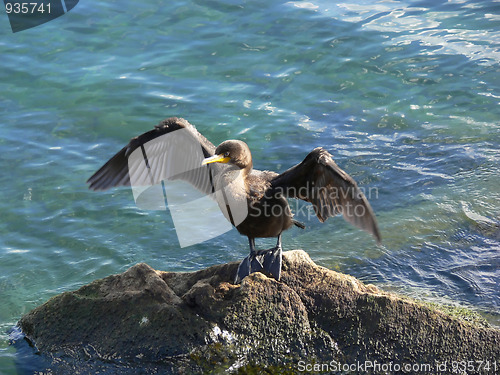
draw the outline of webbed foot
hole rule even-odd
[[[279,281],[280,279],[282,263],[282,258],[281,235],[278,237],[278,241],[276,247],[269,249],[256,251],[255,246],[254,239],[250,239],[250,246],[251,252],[240,264],[237,271],[235,279],[235,284],[240,283],[245,277],[254,272],[261,272],[274,278]]]
[[[240,264],[237,271],[235,280],[235,284],[240,283],[245,277],[254,272],[262,272],[263,268],[264,255],[260,252],[251,252]]]

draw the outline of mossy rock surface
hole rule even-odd
[[[303,250],[284,252],[283,274],[280,283],[259,273],[252,274],[239,285],[232,284],[238,263],[218,265],[192,273],[164,272],[155,270],[145,264],[138,264],[123,273],[95,281],[73,292],[66,292],[51,299],[22,317],[19,325],[29,341],[35,344],[41,355],[48,359],[50,371],[59,374],[91,374],[99,372],[108,374],[229,373],[297,373],[303,364],[353,363],[366,361],[382,363],[436,363],[464,361],[498,361],[500,357],[500,330],[468,322],[442,311],[437,307],[420,303],[365,285],[356,279],[316,265]]]

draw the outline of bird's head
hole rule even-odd
[[[207,158],[203,160],[202,165],[216,162],[221,163],[227,163],[235,166],[240,169],[244,169],[249,170],[252,168],[252,159],[250,150],[248,146],[245,142],[237,140],[228,140],[223,142],[216,148],[214,156]]]

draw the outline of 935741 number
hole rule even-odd
[[[6,4],[5,2],[6,10],[8,14],[12,13],[17,14],[27,14],[42,13],[42,14],[46,12],[50,14],[51,12],[51,4],[49,3],[43,4],[45,3],[36,3],[32,2],[28,3],[23,3],[19,2],[13,3],[7,2]]]

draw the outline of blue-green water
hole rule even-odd
[[[335,218],[321,224],[312,217],[305,232],[297,228],[284,233],[284,249],[304,248],[318,264],[345,272],[386,289],[425,299],[467,306],[483,314],[492,324],[500,325],[500,189],[499,182],[500,108],[500,3],[493,1],[382,1],[356,0],[338,4],[323,0],[307,2],[256,1],[82,1],[69,14],[39,27],[12,35],[5,14],[0,22],[0,152],[1,183],[0,264],[0,374],[15,374],[15,352],[6,333],[24,313],[57,294],[144,262],[163,270],[190,271],[218,263],[242,259],[248,253],[247,240],[234,230],[207,242],[181,250],[168,212],[138,210],[129,188],[97,193],[87,190],[85,180],[133,136],[144,132],[167,116],[185,117],[215,144],[230,138],[242,139],[252,147],[255,168],[282,171],[301,161],[312,148],[322,145],[333,154],[338,164],[372,192],[370,200],[379,220],[384,245],[378,248],[370,236]]]

